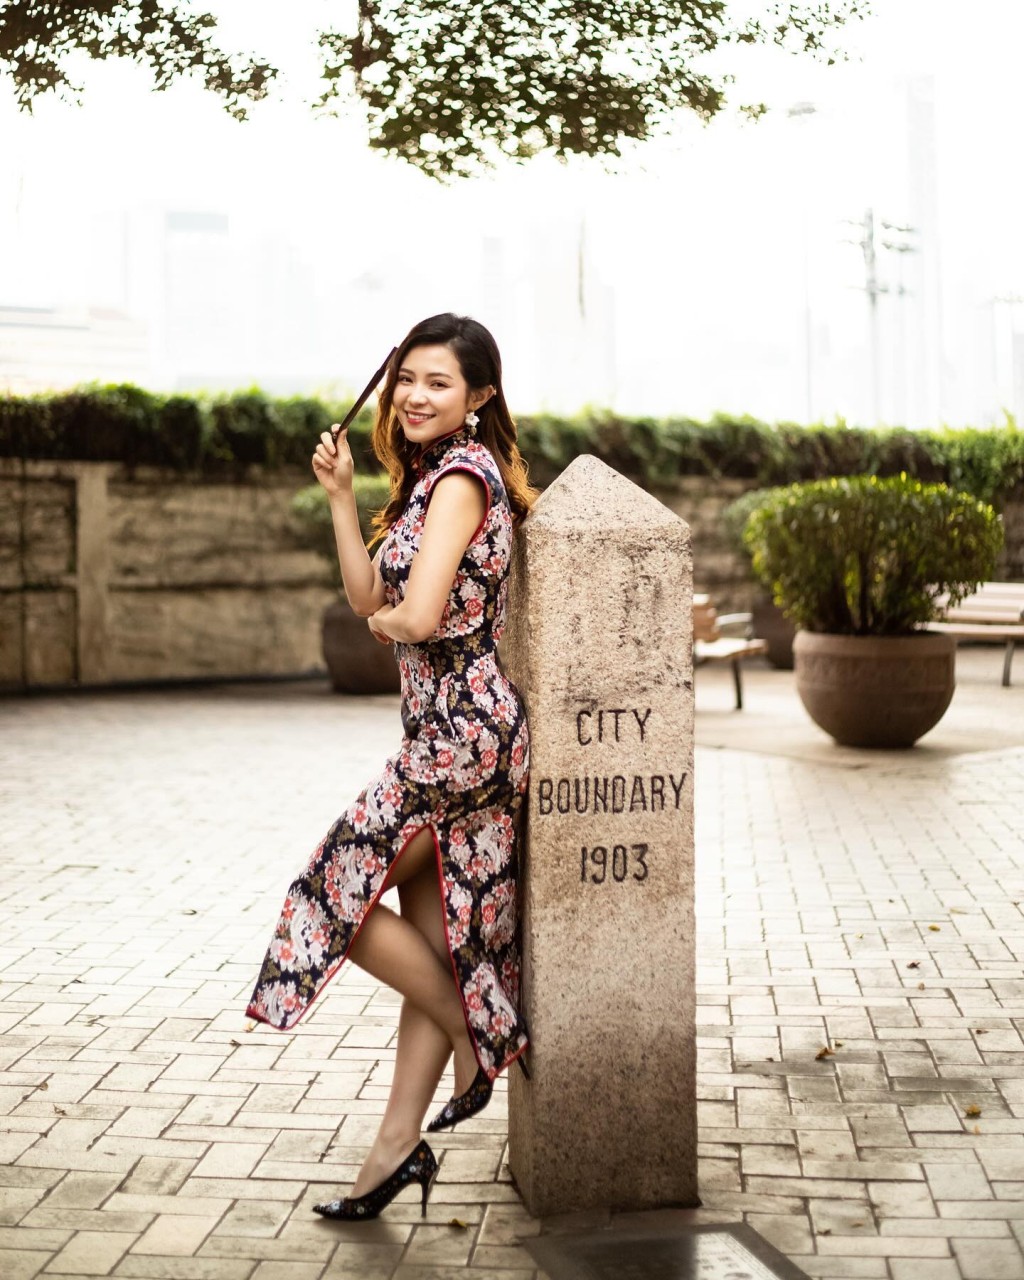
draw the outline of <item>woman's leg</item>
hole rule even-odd
[[[356,964],[403,995],[393,1081],[381,1127],[353,1188],[352,1195],[363,1195],[384,1180],[419,1141],[423,1120],[450,1054],[456,1044],[456,1093],[470,1086],[477,1066],[451,969],[446,941],[432,832],[428,828],[412,839],[389,874],[388,885],[398,887],[402,913],[400,917],[385,908],[375,908],[364,924],[349,956]]]

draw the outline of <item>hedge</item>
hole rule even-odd
[[[519,417],[520,442],[535,481],[543,487],[578,454],[593,453],[615,468],[652,486],[686,476],[736,477],[764,487],[853,474],[897,475],[904,472],[925,482],[944,482],[996,504],[1024,481],[1024,434],[1010,418],[1002,428],[913,431],[897,428],[862,429],[837,424],[768,424],[749,417],[716,416],[705,422],[683,417],[661,419],[621,417],[607,412],[589,412],[570,419],[538,414]],[[348,406],[308,397],[272,398],[255,388],[223,397],[160,395],[129,385],[109,385],[31,397],[0,397],[0,457],[117,461],[129,466],[158,465],[197,475],[242,472],[252,467],[307,469],[317,434],[342,416]],[[365,409],[355,422],[349,436],[361,470],[378,470],[368,446],[373,414]]]

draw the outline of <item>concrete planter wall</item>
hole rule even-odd
[[[291,496],[308,479],[304,473],[253,477],[237,482],[187,479],[176,473],[143,468],[132,474],[116,464],[0,461],[0,688],[9,690],[181,679],[296,675],[324,671],[320,634],[323,612],[337,597],[329,566],[305,545],[304,530],[290,513]],[[751,579],[748,560],[732,546],[722,522],[722,510],[755,482],[686,476],[651,491],[692,527],[696,589],[711,592],[722,612],[750,609],[762,591]],[[1005,508],[1007,543],[998,576],[1024,580],[1024,492]]]
[[[302,531],[289,509],[301,477],[277,477],[242,484],[189,482],[176,475],[147,470],[130,477],[115,464],[40,463],[0,460],[0,688],[18,689],[181,679],[292,675],[324,670],[320,650],[320,621],[325,606],[337,597],[323,559],[302,545]]]
[[[955,686],[955,638],[930,632],[906,636],[857,636],[818,634],[798,630],[794,644],[796,683],[798,693],[812,719],[841,745],[857,747],[908,748],[938,723],[951,702]]]

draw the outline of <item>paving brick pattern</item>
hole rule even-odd
[[[397,1014],[394,996],[349,967],[295,1035],[247,1028],[241,1014],[287,881],[345,802],[396,739],[395,699],[334,699],[315,684],[11,700],[0,704],[0,1274],[5,1280],[113,1276],[143,1280],[532,1279],[540,1275],[519,1240],[541,1230],[607,1227],[609,1215],[581,1215],[540,1225],[523,1211],[506,1169],[504,1081],[487,1113],[434,1144],[442,1169],[424,1221],[412,1195],[372,1224],[323,1223],[309,1205],[352,1179],[386,1100]],[[658,1220],[747,1221],[813,1277],[888,1277],[892,1280],[1019,1280],[1024,1277],[1023,860],[1024,693],[992,687],[993,715],[1020,715],[1021,742],[989,753],[773,756],[770,742],[697,752],[701,1210],[662,1212]],[[757,672],[750,672],[745,726],[757,731]],[[701,694],[729,696],[726,672],[702,678]]]

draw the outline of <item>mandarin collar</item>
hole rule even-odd
[[[461,426],[454,431],[434,441],[419,454],[414,464],[417,471],[421,473],[434,469],[443,457],[454,445],[467,443],[471,437],[468,428]]]

